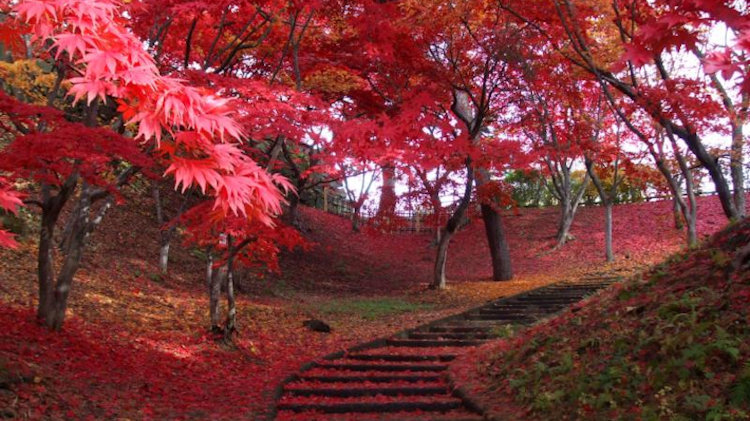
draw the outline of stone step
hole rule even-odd
[[[487,339],[489,334],[482,332],[461,332],[457,333],[443,332],[413,332],[409,333],[409,339],[459,339],[463,340],[468,339]]]
[[[408,362],[434,361],[447,362],[451,361],[456,358],[456,354],[426,355],[405,355],[383,354],[353,354],[346,357],[353,360],[370,361]]]
[[[458,399],[430,402],[357,402],[335,403],[279,403],[277,407],[279,411],[291,411],[295,412],[312,411],[327,413],[350,413],[375,412],[379,413],[409,411],[446,411],[462,408],[462,401]]]
[[[441,374],[426,372],[427,373],[411,374],[405,375],[398,373],[393,373],[371,374],[373,373],[350,375],[338,374],[330,373],[332,374],[301,375],[298,380],[309,382],[334,383],[358,383],[365,382],[378,383],[401,382],[435,382],[443,379]]]
[[[448,385],[427,387],[407,387],[403,386],[397,387],[359,387],[353,386],[345,389],[341,388],[311,388],[295,387],[292,383],[286,387],[284,392],[292,396],[320,396],[343,397],[351,397],[374,396],[380,395],[385,396],[417,396],[446,395],[450,393]]]
[[[398,372],[408,371],[417,372],[421,372],[425,371],[436,372],[447,370],[447,364],[426,364],[404,363],[398,364],[390,363],[376,362],[369,364],[364,363],[360,364],[348,362],[332,362],[330,363],[315,363],[315,367],[328,370],[365,371]]]
[[[410,339],[399,339],[393,338],[386,341],[389,346],[406,347],[438,347],[451,346],[449,347],[473,346],[480,345],[486,342],[486,340],[475,339],[471,340],[452,339],[436,340]]]
[[[484,308],[484,309],[493,310],[512,311],[530,313],[554,313],[567,306],[568,305],[554,304],[553,305],[547,304],[540,305],[536,304],[514,305],[494,304],[492,305]]]
[[[501,320],[512,321],[534,319],[533,315],[528,314],[524,314],[517,312],[511,312],[499,310],[493,310],[489,309],[485,310],[480,309],[479,311],[467,314],[467,318],[472,319],[478,317],[482,320]]]
[[[471,321],[491,321],[502,325],[507,324],[525,324],[532,323],[536,319],[532,317],[514,317],[498,316],[491,314],[471,314],[466,316],[465,315],[465,319]]]
[[[525,318],[532,317],[540,313],[540,311],[525,311],[521,309],[508,309],[492,307],[487,307],[485,308],[481,308],[473,314],[485,314],[504,315],[511,319],[521,319]]]
[[[437,326],[429,326],[429,332],[453,333],[472,332],[478,332],[483,333],[489,331],[490,327],[488,326],[480,326],[446,325],[439,325]]]
[[[355,416],[357,421],[482,421],[485,419],[480,415],[460,409],[433,413],[393,412],[384,414],[378,413],[359,413]],[[303,412],[281,411],[278,414],[278,419],[282,419],[286,421],[352,421],[352,416],[348,414],[339,416],[336,414],[323,414],[315,412]]]
[[[542,305],[549,304],[563,304],[568,305],[574,303],[583,299],[583,297],[571,298],[544,297],[518,297],[516,302],[540,304]]]

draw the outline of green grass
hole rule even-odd
[[[385,316],[432,309],[433,305],[428,304],[415,303],[396,298],[385,297],[383,298],[351,299],[338,299],[330,301],[316,307],[315,310],[325,314],[343,314],[358,315],[367,320],[373,320]]]

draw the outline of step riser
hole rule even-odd
[[[289,389],[284,392],[290,395],[299,397],[304,396],[351,397],[361,397],[382,395],[383,396],[420,396],[443,395],[448,395],[450,392],[447,387],[436,387],[434,388],[383,388],[361,389]]]
[[[481,333],[486,333],[489,329],[486,327],[453,327],[437,326],[433,326],[429,328],[429,332],[442,333],[474,333],[472,332]]]
[[[410,355],[349,355],[347,358],[355,360],[368,361],[402,362],[416,362],[429,361],[446,362],[453,361],[456,357],[456,355],[438,355],[432,356]]]
[[[333,383],[359,383],[366,382],[379,383],[402,382],[435,382],[443,380],[441,375],[416,375],[414,376],[304,376],[300,377],[300,380],[308,382]]]
[[[286,410],[296,412],[316,411],[329,414],[342,413],[354,413],[375,412],[379,413],[409,411],[445,411],[462,408],[461,401],[453,402],[442,402],[428,403],[414,402],[378,403],[318,404],[279,404],[278,410]]]
[[[416,340],[412,341],[406,340],[388,340],[387,344],[390,346],[399,347],[412,347],[416,348],[431,347],[456,347],[475,346],[487,342],[483,340],[442,340],[444,341]]]
[[[343,364],[317,364],[318,367],[329,370],[342,371],[378,371],[389,372],[410,371],[414,372],[419,371],[433,371],[435,372],[447,370],[447,365],[389,365],[385,364],[381,365],[365,365]]]
[[[459,340],[474,339],[487,339],[489,334],[485,333],[479,333],[475,334],[467,333],[457,333],[459,334],[451,333],[412,333],[408,336],[412,339],[433,339],[437,340],[442,339],[455,339]]]

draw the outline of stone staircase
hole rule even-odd
[[[381,339],[356,346],[345,352],[339,352],[303,366],[298,373],[287,378],[276,390],[275,403],[269,414],[269,420],[391,420],[478,421],[483,419],[476,409],[454,394],[444,373],[451,361],[468,347],[480,345],[499,336],[511,325],[527,325],[549,316],[620,279],[610,275],[595,275],[572,282],[562,282],[490,302],[480,307]]]

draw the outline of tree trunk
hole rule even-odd
[[[225,264],[212,274],[209,290],[210,298],[209,296],[210,316],[210,328],[212,332],[217,333],[223,332],[220,323],[220,305],[221,287],[225,277],[227,276],[227,269]]]
[[[433,215],[433,223],[435,227],[435,244],[439,244],[441,240],[442,232],[442,224],[441,220],[442,214],[442,204],[439,197],[438,193],[434,193],[430,195],[430,202],[432,207]]]
[[[613,244],[612,223],[612,212],[613,206],[612,201],[608,200],[605,205],[605,244],[606,262],[614,262]]]
[[[734,220],[738,218],[738,213],[731,193],[726,180],[718,163],[718,159],[707,151],[696,134],[691,134],[683,130],[675,130],[675,124],[671,125],[667,124],[668,128],[670,129],[681,138],[708,172],[713,182],[725,215],[730,220]]]
[[[298,195],[300,191],[298,187],[298,194],[293,193],[293,192],[288,195],[288,206],[284,215],[283,218],[288,224],[292,226],[299,227],[300,223],[298,211],[300,199]]]
[[[445,267],[446,267],[448,247],[454,232],[447,229],[440,237],[438,244],[434,270],[433,283],[431,284],[431,288],[438,289],[446,289],[446,272]]]
[[[40,239],[39,271],[40,279],[40,299],[37,315],[41,322],[53,330],[59,330],[64,322],[67,306],[67,302],[74,278],[80,264],[87,238],[112,204],[111,196],[106,200],[93,218],[91,216],[93,190],[84,184],[77,204],[70,216],[62,243],[63,264],[53,285],[52,280],[54,276],[53,271],[51,238],[54,227],[53,219],[49,213],[43,212],[43,227]]]
[[[504,281],[512,279],[513,276],[509,249],[504,229],[503,229],[501,216],[497,210],[490,204],[481,204],[481,208],[482,216],[485,228],[485,232],[489,248],[493,272],[492,279],[495,281]],[[478,170],[478,175],[475,181],[478,190],[483,186],[490,182],[490,177],[489,172],[483,168]]]
[[[382,184],[377,214],[377,218],[392,218],[396,209],[397,197],[395,192],[396,176],[395,167],[388,165],[382,167],[383,186]]]
[[[565,167],[561,174],[561,189],[559,193],[560,207],[561,213],[556,236],[556,244],[555,248],[559,248],[572,238],[570,234],[570,230],[576,214],[586,189],[590,180],[590,177],[587,172],[583,181],[577,192],[572,191],[572,183],[569,170]]]
[[[585,161],[587,171],[594,185],[605,208],[605,250],[606,262],[614,262],[612,226],[612,211],[614,199],[612,199],[616,193],[618,184],[617,177],[617,166],[614,170],[613,177],[612,189],[610,193],[607,192],[598,176],[594,170],[594,165],[592,160],[587,157]]]
[[[561,213],[560,218],[558,225],[558,229],[556,235],[556,244],[555,248],[560,248],[572,238],[569,233],[574,219],[574,212],[573,212],[569,202],[567,203],[561,201],[560,208]]]
[[[499,212],[492,206],[488,204],[481,204],[481,210],[492,261],[493,273],[493,281],[506,281],[512,279],[513,275],[509,248]]]
[[[159,255],[159,266],[161,274],[166,274],[168,271],[168,267],[170,244],[171,242],[170,237],[163,232],[162,231],[160,248]]]
[[[684,220],[683,215],[681,209],[679,198],[677,195],[673,194],[672,202],[673,206],[673,217],[675,229],[680,230],[684,228]],[[682,193],[677,193],[680,194]]]
[[[236,303],[234,291],[234,277],[231,263],[229,263],[226,276],[227,282],[226,286],[227,300],[227,317],[224,326],[224,342],[227,344],[231,344],[233,335],[236,330]]]
[[[355,232],[360,232],[360,215],[361,207],[359,206],[354,206],[353,208],[352,223],[352,230]]]
[[[673,148],[675,151],[675,157],[677,161],[683,177],[685,181],[685,190],[688,202],[686,205],[683,200],[683,213],[687,226],[687,243],[689,247],[694,247],[697,243],[697,232],[696,228],[697,212],[697,201],[696,201],[694,185],[690,169],[685,159],[677,147],[676,142],[673,141]],[[679,191],[679,187],[675,190]]]
[[[170,236],[162,229],[162,225],[165,223],[165,219],[158,186],[154,185],[152,190],[157,222],[160,227],[160,236],[159,240],[160,244],[159,259],[159,266],[161,274],[166,274],[168,270],[168,263],[170,243]]]
[[[744,144],[743,128],[742,124],[732,123],[732,139],[730,163],[730,169],[733,188],[733,196],[738,218],[743,218],[746,214],[746,202],[744,186],[743,150]]]
[[[163,228],[169,218],[165,214],[160,196],[160,192],[158,186],[154,186],[152,194],[155,205],[156,216],[157,222],[160,227],[160,233],[159,242],[160,246],[159,257],[159,269],[162,274],[166,274],[168,270],[169,255],[171,242],[177,227],[174,223],[166,229]],[[174,217],[175,220],[180,217],[186,208],[192,191],[192,189],[185,197],[177,213]]]
[[[432,282],[429,288],[438,289],[444,289],[446,286],[446,268],[448,246],[453,235],[458,229],[470,202],[472,187],[474,183],[474,172],[471,165],[471,161],[468,157],[466,161],[467,175],[464,193],[458,205],[451,216],[447,221],[445,230],[440,239],[436,253],[436,257]]]
[[[42,217],[37,260],[37,264],[39,295],[39,299],[37,311],[37,316],[38,320],[44,322],[46,319],[46,315],[52,311],[54,300],[54,280],[53,249],[54,245],[53,240],[55,224],[59,215],[59,209],[55,212],[54,206],[45,206],[42,213]]]

